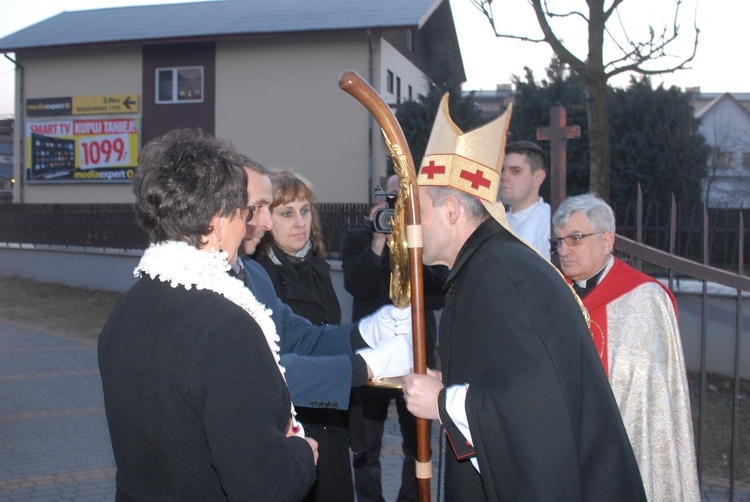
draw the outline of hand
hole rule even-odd
[[[301,425],[294,419],[290,418],[287,425],[285,432],[285,437],[300,437],[306,441],[307,441],[313,452],[314,462],[316,466],[319,456],[318,449],[318,445],[317,441],[311,438],[304,435],[304,430]]]
[[[390,235],[376,232],[373,235],[371,245],[371,249],[374,254],[378,256],[382,256],[385,249],[390,243]]]
[[[412,337],[409,335],[399,335],[388,338],[379,344],[374,348],[362,349],[357,352],[365,361],[368,367],[368,373],[371,373],[373,379],[378,379],[406,375],[413,364],[413,354]]]
[[[290,418],[287,425],[285,432],[286,437],[292,437],[296,436],[305,438],[305,432],[302,424],[297,421],[296,418]]]
[[[309,437],[305,437],[302,439],[305,439],[308,443],[313,451],[314,463],[316,466],[319,456],[318,449],[318,445],[317,441]]]
[[[438,397],[440,392],[444,387],[440,379],[439,373],[428,369],[426,375],[420,375],[413,373],[404,376],[404,385],[402,390],[407,408],[414,416],[424,419],[439,419],[439,408]]]
[[[411,336],[412,328],[411,307],[410,305],[403,309],[400,309],[392,305],[386,305],[373,314],[362,319],[358,325],[360,334],[369,347],[374,348],[388,338],[396,335],[405,334]]]

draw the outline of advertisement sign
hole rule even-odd
[[[130,114],[135,114],[139,112],[139,94],[114,94],[112,95],[100,95],[30,99],[26,99],[26,116],[31,117],[41,117],[87,115]]]
[[[93,118],[76,120],[75,119],[36,121],[26,122],[27,180],[32,181],[126,182],[133,178],[138,161],[138,153],[140,149],[140,119],[130,118]]]

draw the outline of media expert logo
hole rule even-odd
[[[139,98],[137,94],[117,94],[115,95],[103,95],[47,98],[30,99],[26,100],[26,113],[28,117],[72,116],[89,115],[134,114],[139,113]]]
[[[101,169],[103,170],[81,171],[76,170],[73,174],[73,179],[84,180],[102,180],[113,181],[120,180],[125,181],[133,179],[135,173],[134,169]]]
[[[55,116],[68,116],[72,115],[72,98],[68,97],[63,97],[61,98],[50,98],[28,99],[26,103],[26,114],[30,117]]]

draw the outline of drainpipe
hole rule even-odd
[[[24,145],[24,110],[23,106],[24,98],[24,68],[17,61],[13,59],[6,53],[2,55],[16,66],[16,88],[17,94],[14,106],[16,111],[20,110],[20,114],[15,114],[14,119],[14,128],[13,135],[14,145],[18,141],[17,156],[14,151],[14,164],[19,166],[18,174],[16,182],[18,183],[18,202],[24,204],[24,189],[25,175],[24,162],[25,158]],[[17,163],[15,161],[18,156]]]

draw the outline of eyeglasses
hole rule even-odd
[[[259,207],[254,205],[248,205],[250,206],[246,206],[245,210],[247,211],[247,216],[245,217],[245,221],[246,223],[250,223]]]
[[[599,232],[594,232],[586,234],[577,233],[568,235],[567,236],[549,239],[550,245],[553,252],[557,250],[563,241],[570,247],[574,247],[580,245],[585,237],[604,233],[606,232],[601,231]]]

